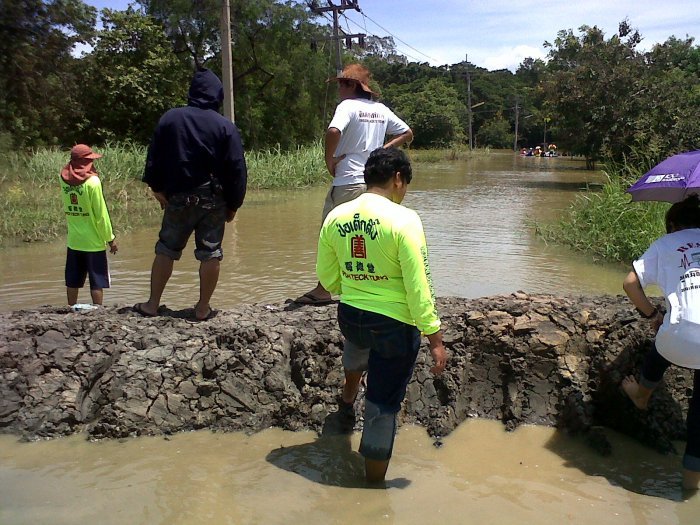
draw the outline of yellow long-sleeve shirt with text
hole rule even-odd
[[[437,332],[440,328],[428,262],[428,252],[421,220],[416,212],[377,194],[365,193],[352,201],[339,205],[326,217],[319,236],[316,271],[320,282],[331,294],[341,294],[341,302],[365,310],[381,314],[414,326],[427,335]]]
[[[98,176],[93,175],[85,180],[82,184],[74,186],[68,184],[59,177],[62,191],[63,205],[68,227],[67,246],[74,250],[89,252],[98,252],[106,249],[106,243],[113,240],[114,236],[110,219],[102,191],[102,186]]]

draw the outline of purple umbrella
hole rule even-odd
[[[679,202],[689,195],[696,193],[700,194],[700,150],[697,150],[674,155],[661,162],[645,174],[626,191],[632,195],[632,201],[662,201],[674,203]]]

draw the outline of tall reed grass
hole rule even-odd
[[[61,169],[69,160],[69,151],[52,148],[44,148],[25,154],[6,151],[0,155],[0,219],[0,243],[23,241],[28,242],[46,240],[65,234],[66,229],[61,202],[58,177]],[[128,143],[113,143],[94,149],[104,156],[94,163],[101,178],[105,197],[115,231],[119,234],[139,226],[157,223],[162,212],[153,199],[147,186],[141,181],[146,153],[146,147]],[[248,187],[252,189],[285,188],[298,188],[328,182],[321,142],[289,152],[282,151],[278,148],[263,152],[246,153],[249,175]]]
[[[611,261],[629,262],[640,256],[653,241],[665,232],[664,217],[670,205],[666,203],[652,202],[631,202],[631,197],[625,192],[629,186],[646,172],[646,168],[623,163],[608,165],[605,170],[607,181],[600,192],[589,191],[578,196],[560,220],[551,224],[536,224],[537,230],[544,240],[567,245],[577,250],[591,254],[595,258]]]
[[[471,150],[466,146],[461,143],[450,148],[440,149],[411,149],[409,153],[413,163],[433,163],[450,161],[467,160],[471,158],[487,155],[492,151],[488,148],[479,148]]]
[[[254,151],[246,154],[246,160],[249,176],[248,184],[251,189],[268,189],[301,188],[330,182],[330,177],[325,166],[323,146],[321,142],[317,142],[310,146],[300,146],[290,151],[282,151],[279,147],[265,151]]]

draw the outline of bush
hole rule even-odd
[[[562,218],[554,224],[537,224],[537,231],[546,240],[570,246],[577,250],[589,253],[596,257],[611,261],[629,262],[640,256],[653,241],[665,233],[664,216],[670,205],[666,203],[652,202],[631,202],[629,194],[624,191],[645,172],[626,164],[612,165],[606,171],[607,181],[600,192],[588,192],[577,197]]]

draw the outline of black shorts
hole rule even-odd
[[[106,250],[98,252],[87,252],[75,250],[68,248],[67,251],[65,271],[65,281],[66,287],[73,288],[81,288],[85,285],[85,280],[89,275],[90,289],[100,289],[109,288],[111,280],[109,273]]]

